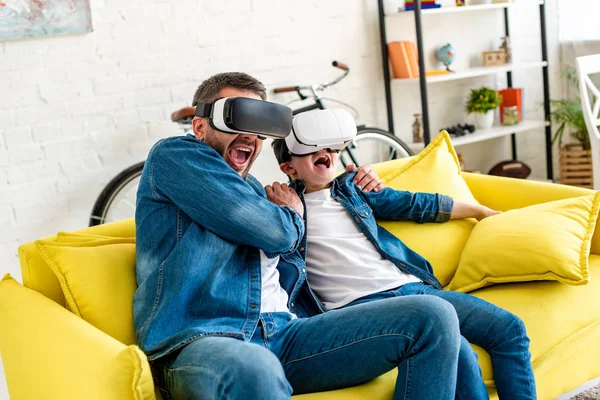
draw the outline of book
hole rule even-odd
[[[504,109],[507,107],[517,106],[519,114],[519,119],[522,123],[523,119],[523,90],[520,88],[508,88],[500,91],[499,90],[499,94],[502,95],[503,100],[500,106],[500,121],[502,125],[503,123]]]
[[[416,45],[414,42],[404,41],[388,42],[388,54],[392,66],[393,78],[398,79],[406,79],[415,78],[419,76],[417,53]]]
[[[441,5],[437,4],[422,4],[421,7],[421,9],[428,9],[441,8]],[[414,10],[414,6],[405,6],[405,11],[412,11]]]

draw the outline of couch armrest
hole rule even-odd
[[[593,194],[597,192],[593,190],[570,186],[550,183],[527,180],[507,178],[487,175],[467,173],[462,172],[462,175],[469,187],[475,198],[482,204],[496,210],[503,211],[520,208],[540,203]],[[591,254],[600,255],[600,230],[597,226],[592,239],[591,246]]]
[[[0,350],[7,379],[10,397],[14,400],[29,399],[155,399],[152,377],[146,357],[136,346],[126,346],[86,322],[39,293],[22,286],[7,274],[0,283]]]

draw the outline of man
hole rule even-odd
[[[294,136],[273,141],[273,149],[282,171],[291,179],[305,206],[306,229],[303,244],[305,251],[296,250],[294,256],[305,261],[309,285],[320,301],[320,310],[348,310],[374,301],[418,295],[432,295],[445,300],[457,310],[462,338],[459,355],[456,399],[488,399],[487,390],[482,378],[476,355],[468,342],[479,345],[489,353],[494,371],[495,383],[500,399],[521,400],[536,400],[536,391],[528,339],[523,322],[516,316],[492,304],[467,294],[442,290],[428,261],[407,247],[404,243],[376,224],[375,218],[386,220],[412,220],[419,223],[434,222],[442,223],[452,219],[475,218],[480,220],[499,213],[484,206],[457,201],[445,195],[422,193],[412,193],[387,188],[378,192],[366,193],[357,188],[351,181],[354,176],[345,174],[334,179],[338,155],[330,149],[306,149],[306,153],[298,154],[289,150],[288,146],[302,150]],[[270,187],[266,187],[267,195],[271,193]],[[321,111],[312,111],[317,117]]]
[[[139,345],[147,353],[164,396],[173,399],[285,399],[294,394],[335,389],[364,383],[396,367],[399,371],[395,399],[454,399],[460,337],[456,313],[449,304],[432,296],[390,299],[308,318],[308,311],[317,307],[306,285],[306,273],[300,260],[288,259],[285,269],[277,268],[280,254],[291,253],[298,249],[305,232],[302,203],[296,193],[283,185],[274,185],[267,200],[263,188],[248,172],[263,143],[256,135],[223,133],[212,128],[208,117],[196,117],[193,121],[193,135],[162,139],[150,151],[139,185],[136,211],[137,261],[136,272],[139,287],[134,298],[134,319]],[[195,94],[193,104],[209,103],[223,97],[242,97],[259,100],[266,98],[264,85],[242,72],[214,75],[202,83]]]

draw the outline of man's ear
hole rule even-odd
[[[204,141],[205,138],[208,125],[208,120],[205,118],[198,117],[194,117],[192,121],[193,133],[196,138],[200,140]]]
[[[285,175],[290,176],[294,175],[296,172],[295,170],[289,162],[285,162],[280,164],[280,169]]]

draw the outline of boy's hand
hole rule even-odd
[[[281,184],[278,182],[274,182],[273,185],[269,185],[265,186],[265,189],[268,200],[277,205],[282,206],[288,206],[296,210],[302,218],[304,214],[304,208],[302,203],[296,192],[288,187],[287,184]]]
[[[480,221],[491,216],[492,216],[500,214],[502,213],[499,211],[494,210],[484,206],[481,206],[481,209],[479,215],[475,218],[479,221]]]
[[[378,192],[386,187],[384,183],[381,182],[379,177],[375,171],[368,166],[361,166],[358,170],[357,174],[353,180],[353,183],[357,184],[363,191],[368,192],[374,191]],[[357,170],[356,164],[349,164],[346,169],[346,172],[353,172]]]

